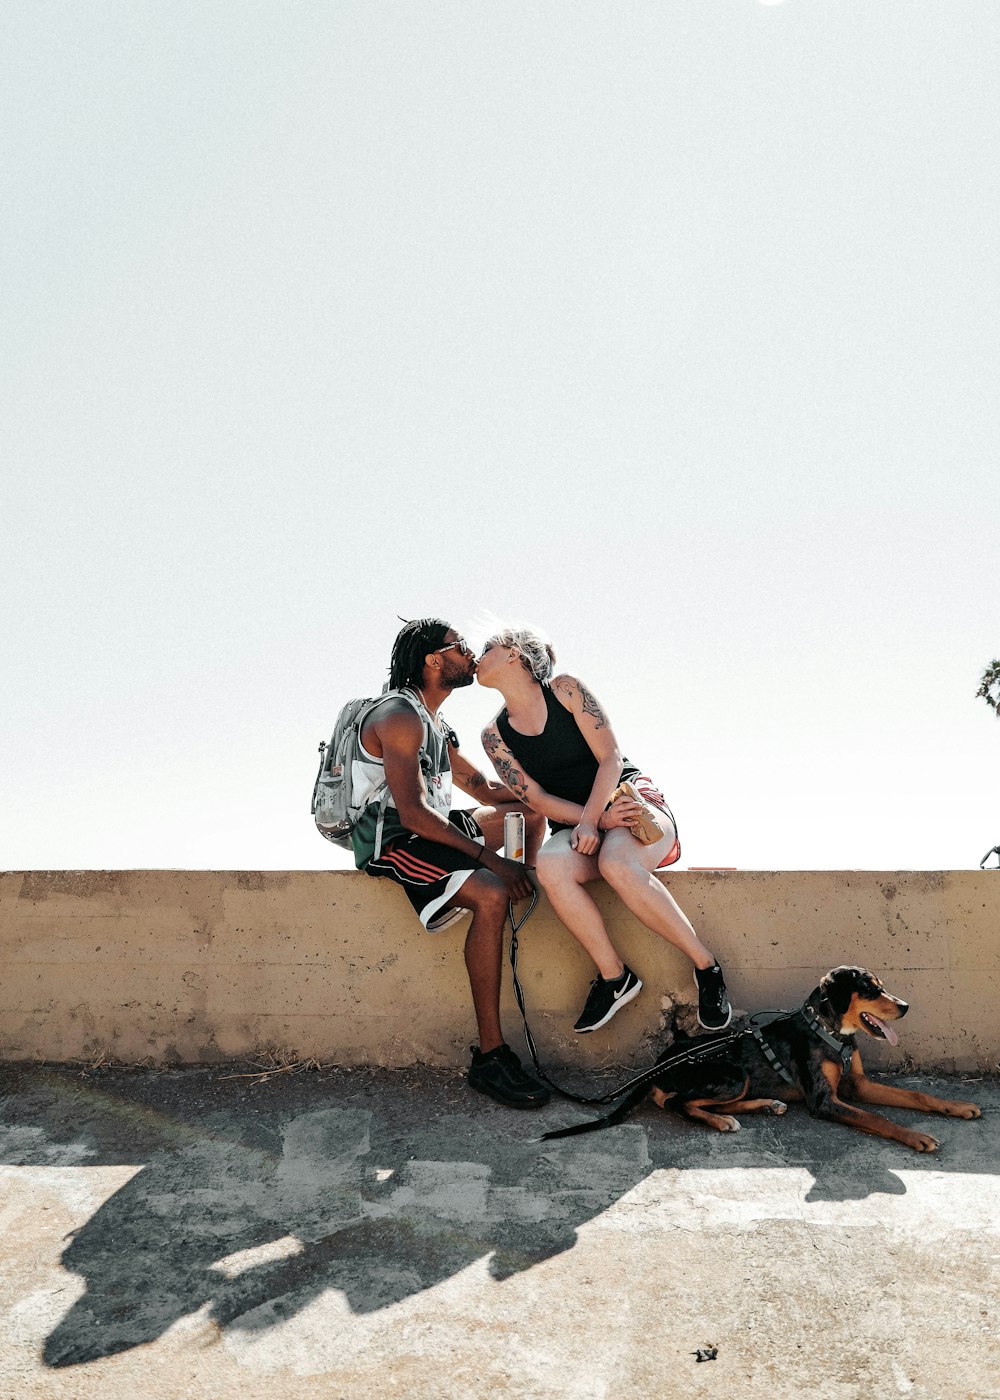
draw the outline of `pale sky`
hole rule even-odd
[[[1000,724],[974,690],[1000,645],[998,234],[1000,227],[1000,9],[993,0],[876,4],[869,0],[616,0],[279,1],[9,2],[0,13],[2,599],[4,760],[0,777],[0,863],[6,868],[322,868],[346,863],[314,830],[307,810],[318,748],[343,700],[381,688],[399,615],[440,614],[481,642],[481,611],[533,620],[604,702],[625,752],[660,781],[677,815],[686,864],[764,868],[971,868],[1000,837]],[[474,761],[495,697],[476,688],[453,696],[445,711]]]

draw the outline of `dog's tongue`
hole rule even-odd
[[[868,1013],[871,1019],[880,1029],[890,1045],[896,1045],[898,1042],[898,1038],[892,1027],[870,1013]]]

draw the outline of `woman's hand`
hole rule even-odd
[[[570,841],[571,848],[585,856],[591,856],[596,854],[600,846],[601,839],[597,826],[588,822],[581,821],[572,831]]]
[[[618,827],[629,827],[636,822],[642,811],[642,804],[633,799],[623,795],[615,800],[602,814],[599,820],[599,827],[603,830],[609,830]]]

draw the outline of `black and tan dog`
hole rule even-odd
[[[980,1117],[980,1109],[975,1103],[946,1100],[868,1080],[854,1038],[861,1032],[896,1045],[897,1037],[891,1023],[906,1014],[909,1004],[889,994],[876,976],[861,967],[841,966],[829,972],[797,1011],[783,1014],[754,1031],[751,1020],[721,1035],[690,1037],[679,1033],[660,1058],[664,1070],[633,1090],[611,1113],[602,1118],[544,1135],[547,1140],[589,1131],[618,1122],[648,1093],[657,1105],[726,1132],[739,1130],[736,1114],[758,1111],[783,1114],[789,1101],[804,1100],[810,1114],[905,1144],[918,1152],[935,1152],[939,1142],[927,1133],[912,1130],[855,1104],[875,1104],[969,1119]],[[719,1054],[708,1050],[708,1057],[677,1064],[678,1052],[697,1051],[714,1044]]]

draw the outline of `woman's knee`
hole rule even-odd
[[[536,869],[536,875],[541,886],[546,889],[558,879],[557,860],[543,851],[538,854]]]
[[[598,864],[601,876],[613,888],[648,880],[648,873],[641,864],[638,858],[638,851],[633,851],[622,844],[606,842],[599,853]]]
[[[580,883],[573,852],[564,849],[549,853],[543,848],[538,857],[536,873],[540,884],[547,890],[567,885]]]

